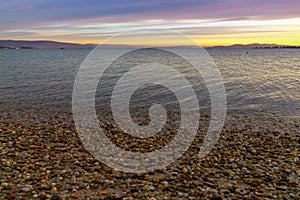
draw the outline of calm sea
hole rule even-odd
[[[300,116],[300,50],[296,49],[220,49],[210,49],[208,52],[218,67],[224,82],[227,95],[228,113],[237,114],[275,114],[281,116]],[[47,112],[51,115],[51,111],[60,112],[70,112],[71,108],[73,84],[78,70],[85,57],[89,54],[90,50],[86,49],[66,49],[62,50],[0,50],[0,110],[11,112],[18,110]]]

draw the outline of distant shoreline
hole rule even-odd
[[[15,40],[0,40],[0,49],[4,50],[13,49],[19,50],[22,49],[92,49],[99,45],[96,44],[84,44],[72,43],[52,41],[41,40],[37,41]],[[290,45],[268,44],[264,44],[254,43],[252,44],[237,44],[226,46],[217,46],[203,47],[206,49],[260,49],[300,49],[300,46],[294,45]],[[101,44],[106,48],[117,48],[136,47],[134,46],[124,44]],[[188,47],[186,46],[173,46],[176,47]],[[196,46],[187,46],[190,47],[198,47]],[[139,47],[143,47],[141,46],[136,46]]]

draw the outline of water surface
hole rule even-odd
[[[227,92],[228,113],[235,114],[275,114],[281,116],[300,116],[300,100],[299,96],[300,92],[300,50],[294,49],[209,49],[208,52],[214,60],[220,71],[225,84],[226,94]],[[80,65],[91,50],[87,49],[65,49],[63,50],[0,50],[0,109],[6,111],[12,112],[16,110],[48,112],[51,115],[51,111],[60,112],[71,112],[72,91],[75,78]]]

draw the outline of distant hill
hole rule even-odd
[[[229,47],[234,48],[273,48],[279,46],[276,44],[263,44],[256,43],[252,44],[245,44],[247,45],[239,44],[235,44]]]
[[[249,49],[265,49],[282,48],[300,48],[300,46],[290,46],[286,45],[270,44],[264,44],[255,43],[251,44],[236,44],[229,46],[218,46],[208,47],[211,48],[234,48],[238,49],[242,48]]]
[[[89,48],[93,48],[97,45],[91,44],[84,44],[68,43],[64,42],[48,41],[35,41],[15,40],[0,40],[0,49],[46,49],[78,49]]]
[[[85,44],[69,43],[65,42],[47,41],[44,40],[36,41],[14,40],[0,40],[0,49],[78,49],[93,48],[97,46],[96,44]],[[233,48],[238,49],[243,48],[252,49],[257,48],[261,49],[261,48],[265,49],[274,48],[300,48],[300,46],[292,46],[273,44],[263,44],[255,43],[253,44],[236,44],[229,46],[219,46],[207,47],[208,49],[211,48],[217,48],[222,49]],[[104,48],[127,48],[131,47],[142,48],[147,46],[135,46],[120,44],[102,44],[103,49]],[[174,48],[183,47],[194,47],[192,46],[174,46]]]

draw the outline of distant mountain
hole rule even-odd
[[[84,44],[68,43],[64,42],[48,41],[35,41],[15,40],[0,40],[0,49],[46,49],[78,49],[89,48],[93,48],[97,45],[91,44]]]
[[[245,44],[247,45],[239,44],[235,44],[230,46],[230,48],[273,48],[279,46],[276,44],[263,44],[255,43],[253,44]]]
[[[251,44],[236,44],[229,46],[218,46],[208,47],[211,48],[237,48],[235,49],[239,48],[240,50],[240,48],[251,49],[268,49],[273,48],[271,49],[276,48],[300,48],[300,46],[292,46],[286,45],[270,44],[264,44],[255,43]]]
[[[0,40],[0,49],[76,49],[93,48],[97,46],[96,44],[85,44],[69,43],[65,42],[47,41],[44,40],[36,41],[14,40]],[[256,43],[252,44],[236,44],[229,46],[219,46],[207,47],[208,49],[213,48],[218,48],[222,49],[233,48],[237,49],[240,48],[250,49],[257,48],[264,48],[262,49],[269,48],[300,48],[300,46],[292,46],[273,44],[263,44]],[[133,48],[131,47],[138,48],[144,48],[147,46],[136,46],[121,44],[101,44],[102,48]],[[185,47],[197,47],[195,46],[174,46],[174,48]]]

